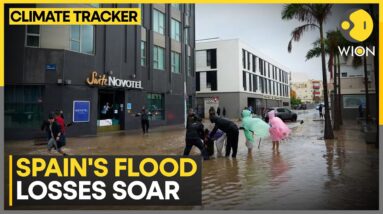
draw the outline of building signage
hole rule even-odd
[[[141,89],[142,89],[142,86],[141,81],[126,80],[117,78],[112,76],[108,76],[104,74],[99,74],[95,71],[91,73],[91,76],[86,79],[87,84],[91,86],[110,87],[128,88]]]
[[[56,71],[56,64],[46,64],[45,68],[47,72],[48,71]]]
[[[127,103],[127,110],[131,110],[132,108],[132,103]]]
[[[73,102],[73,122],[77,123],[84,122],[89,122],[90,120],[90,101],[76,100],[74,101]]]

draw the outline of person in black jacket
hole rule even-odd
[[[200,122],[202,122],[202,119],[196,114],[192,108],[190,108],[188,113],[186,127],[187,129],[189,125],[193,123],[194,123],[195,119],[196,120]]]
[[[149,125],[149,115],[144,107],[143,109],[142,107],[141,118],[141,124],[143,132],[143,134],[148,133]]]
[[[49,123],[49,132],[50,134],[49,138],[54,140],[55,142],[56,140],[56,145],[54,146],[57,151],[58,152],[65,156],[67,155],[61,148],[65,145],[65,141],[62,135],[61,126],[55,121],[54,116],[51,112],[48,119]]]
[[[221,111],[220,107],[219,106],[217,109],[217,114],[219,118]]]
[[[44,131],[45,131],[47,140],[49,140],[51,135],[49,127],[50,123],[48,118],[47,120],[43,120],[41,127],[41,130]]]
[[[210,114],[210,122],[215,123],[215,127],[214,128],[210,134],[209,138],[213,138],[213,137],[218,129],[219,129],[226,133],[227,138],[226,151],[226,155],[224,156],[228,157],[230,155],[231,149],[233,149],[232,156],[234,158],[236,157],[238,145],[239,130],[236,124],[233,122],[229,120],[222,118],[218,117],[214,114]]]
[[[202,123],[200,121],[198,117],[195,116],[191,118],[192,122],[191,122],[187,125],[186,136],[185,141],[186,143],[183,156],[188,156],[193,146],[195,146],[199,148],[204,159],[204,160],[208,160],[209,158],[206,149],[203,144],[202,141],[204,138],[204,127]]]

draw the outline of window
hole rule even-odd
[[[156,46],[154,46],[153,49],[153,68],[155,69],[164,70],[165,57],[164,53],[164,49],[160,47]]]
[[[159,11],[154,9],[153,12],[153,31],[158,32],[156,33],[164,34],[165,24],[164,18],[164,14],[163,13]]]
[[[151,115],[149,118],[151,120],[164,120],[165,116],[164,101],[164,95],[162,94],[148,93],[147,96],[147,108]]]
[[[207,50],[207,66],[210,66],[212,69],[217,68],[216,50],[217,49],[211,49]]]
[[[243,71],[243,88],[245,92],[247,89],[246,75],[246,73],[247,72]]]
[[[260,57],[259,59],[259,69],[262,76],[263,74],[263,61]]]
[[[196,91],[200,91],[200,72],[196,72],[196,79],[195,77],[196,81]]]
[[[94,26],[90,25],[83,25],[79,26],[74,24],[71,28],[70,49],[70,50],[82,53],[90,54],[94,54]]]
[[[180,41],[180,27],[181,23],[174,19],[171,19],[171,38],[177,41]]]
[[[342,77],[347,77],[347,72],[342,72]]]
[[[184,43],[186,44],[189,44],[189,28],[185,28],[184,31],[185,31],[184,34],[184,41],[185,39]]]
[[[242,59],[243,67],[245,70],[246,66],[246,52],[243,48],[242,51]]]
[[[272,78],[275,79],[275,66],[272,65]]]
[[[34,128],[39,127],[43,118],[43,102],[42,98],[43,94],[43,87],[39,86],[11,86],[7,85],[4,90],[5,90],[4,103],[4,122],[5,128]]]
[[[180,54],[172,51],[171,54],[171,72],[176,73],[180,73]]]
[[[260,83],[259,81],[260,85],[261,93],[264,93],[264,86],[263,81],[263,77],[259,77],[260,81]]]
[[[26,46],[29,47],[39,47],[40,30],[40,26],[38,25],[27,25],[26,30]]]
[[[247,53],[247,70],[250,70],[250,55],[251,55],[248,51]]]
[[[282,94],[282,83],[281,85],[280,83],[279,88],[280,94],[279,92],[280,96],[284,96]]]
[[[171,7],[176,9],[180,10],[181,6],[180,4],[171,4]]]
[[[268,76],[270,79],[271,74],[270,76],[271,68],[271,67],[269,63],[268,64],[268,68],[267,66],[268,72]]]
[[[257,82],[258,80],[258,79],[256,75],[253,75],[253,91],[255,92],[259,89],[257,88],[258,86]]]
[[[275,95],[275,82],[273,80],[272,85],[273,85],[272,89],[273,93],[272,91],[273,95]]]
[[[248,74],[249,78],[249,91],[253,91],[252,77],[252,75],[250,74]]]
[[[147,53],[146,48],[146,43],[145,41],[141,41],[141,66],[146,66],[146,53],[147,55],[146,51]]]
[[[263,75],[266,76],[267,72],[267,68],[266,64],[267,66],[266,61],[263,61],[263,67],[262,65],[263,69]]]
[[[256,72],[256,58],[257,60],[256,56],[253,55],[252,57],[253,61],[252,59],[253,62],[252,67],[252,71],[255,72]]]
[[[208,89],[209,87],[211,91],[216,91],[217,89],[217,72],[215,71],[210,71],[206,72],[206,86]]]

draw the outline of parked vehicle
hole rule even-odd
[[[307,105],[305,104],[301,104],[299,108],[301,110],[306,110],[307,109]]]
[[[266,122],[268,122],[268,115],[266,114],[270,111],[275,110],[276,114],[276,116],[280,118],[284,121],[286,120],[295,121],[293,122],[297,121],[297,114],[293,112],[289,109],[284,107],[270,107],[272,108],[268,108],[267,111],[264,116]]]

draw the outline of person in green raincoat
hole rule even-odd
[[[250,111],[246,109],[245,108],[242,112],[242,128],[244,131],[245,136],[246,140],[246,145],[248,149],[248,152],[251,153],[253,146],[255,142],[254,136],[261,138],[268,137],[269,135],[269,131],[270,125],[265,122],[261,119],[257,118],[253,118]]]

